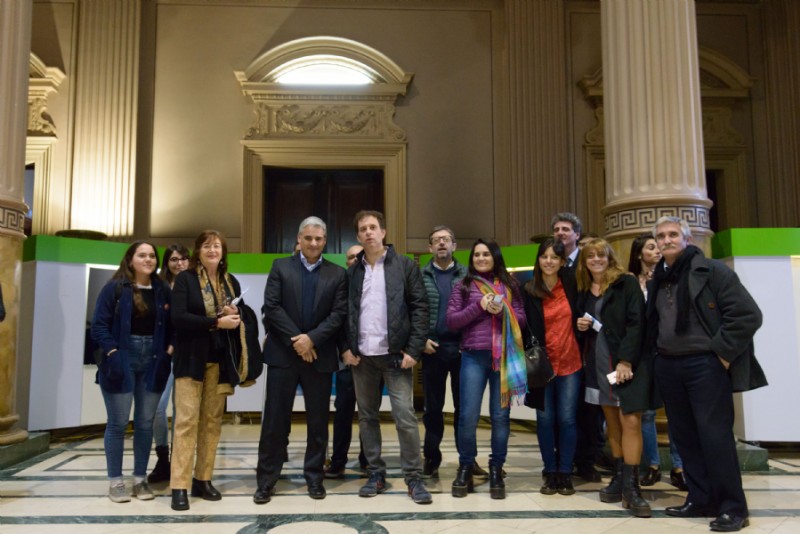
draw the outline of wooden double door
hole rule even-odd
[[[296,243],[299,224],[307,217],[313,215],[321,218],[327,224],[327,238],[326,253],[344,253],[350,246],[357,244],[356,233],[353,227],[353,217],[359,210],[367,209],[383,211],[384,206],[383,169],[307,169],[264,166],[264,251],[268,253],[291,253]]]

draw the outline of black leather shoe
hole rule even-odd
[[[670,484],[677,488],[678,490],[683,491],[689,491],[685,481],[684,472],[673,469],[670,472]]]
[[[212,485],[211,481],[202,481],[193,478],[191,494],[194,497],[200,497],[205,500],[210,501],[219,501],[222,497],[219,491]]]
[[[324,468],[324,478],[333,479],[339,479],[344,478],[346,466],[342,465],[340,466],[332,464]]]
[[[734,514],[723,513],[714,520],[710,522],[710,530],[721,532],[734,532],[739,531],[743,528],[749,526],[749,518],[738,516]]]
[[[188,497],[186,489],[173,489],[172,494],[171,509],[178,511],[184,511],[189,509],[189,504]]]
[[[264,504],[269,503],[271,499],[271,495],[273,494],[273,489],[268,487],[263,488],[258,488],[254,494],[253,498],[254,504]]]
[[[688,518],[707,517],[710,515],[708,507],[697,505],[688,501],[680,506],[667,507],[665,510],[666,515],[673,517]]]
[[[309,483],[308,486],[308,495],[313,499],[320,500],[326,498],[326,491],[322,483]]]

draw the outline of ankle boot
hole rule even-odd
[[[504,483],[502,466],[498,466],[490,463],[489,469],[490,495],[492,499],[506,499],[505,485]]]
[[[651,509],[646,500],[642,497],[639,482],[639,465],[630,465],[624,464],[623,469],[622,480],[623,484],[622,489],[622,507],[629,510],[633,516],[646,518],[651,516]]]
[[[172,492],[171,509],[178,511],[183,511],[189,509],[189,502],[187,493],[187,489],[173,489]]]
[[[156,446],[157,462],[152,472],[148,477],[148,483],[157,483],[170,480],[170,465],[169,446]]]
[[[601,489],[599,493],[601,502],[610,503],[620,502],[622,497],[622,480],[623,458],[614,458],[614,473],[610,482],[607,486]]]
[[[453,497],[465,497],[469,493],[474,493],[473,470],[473,466],[460,464],[458,468],[456,478],[453,482],[451,492]]]
[[[220,492],[212,485],[211,481],[203,481],[193,478],[192,481],[191,495],[194,497],[201,497],[205,500],[210,501],[217,501],[222,499]]]

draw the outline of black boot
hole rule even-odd
[[[211,481],[203,481],[192,478],[192,484],[191,495],[194,497],[201,497],[205,500],[210,501],[217,501],[222,499],[220,492],[212,485]]]
[[[601,489],[599,493],[601,502],[610,503],[620,502],[622,498],[622,480],[623,458],[615,458],[615,466],[614,473],[610,482],[607,486]]]
[[[506,495],[502,466],[498,466],[490,463],[489,469],[490,495],[492,499],[505,499]]]
[[[152,472],[148,477],[148,483],[157,483],[170,480],[170,465],[169,446],[156,446],[157,462]]]
[[[639,465],[630,465],[624,464],[623,469],[622,480],[623,484],[622,489],[622,507],[630,510],[632,516],[646,518],[651,517],[651,509],[646,500],[642,497],[639,482]]]
[[[451,492],[453,497],[465,497],[469,493],[474,493],[473,470],[473,466],[460,464],[458,468],[456,477],[452,484]]]
[[[543,475],[543,484],[540,489],[540,493],[546,495],[555,495],[558,491],[558,473],[550,472],[544,472]]]
[[[187,493],[187,489],[172,489],[172,498],[171,507],[173,510],[180,511],[189,510],[189,502]]]

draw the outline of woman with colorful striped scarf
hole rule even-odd
[[[506,461],[509,433],[510,405],[515,398],[520,403],[527,390],[525,361],[520,330],[526,323],[521,289],[508,272],[499,246],[495,242],[478,239],[472,247],[467,276],[453,288],[447,310],[447,328],[461,332],[460,409],[458,424],[459,469],[452,485],[452,496],[463,497],[473,490],[472,472],[477,453],[476,432],[484,391],[489,383],[491,427],[490,494],[493,499],[505,499],[505,489],[501,468]]]

